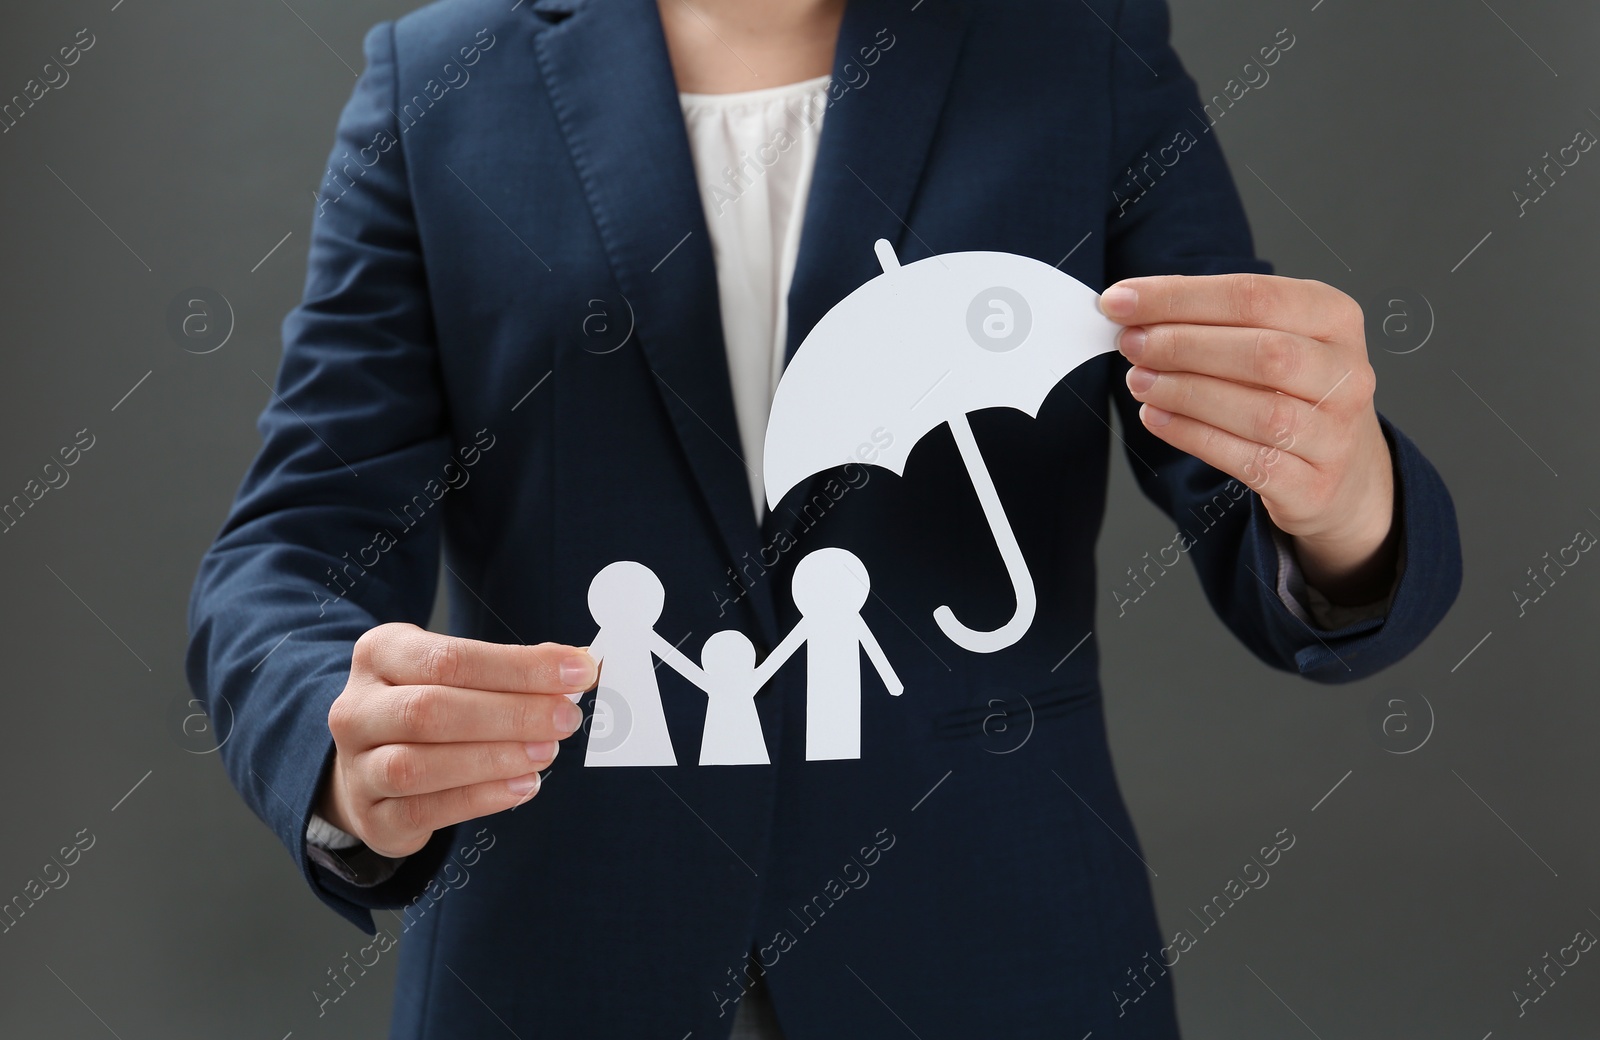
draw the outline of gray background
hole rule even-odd
[[[1599,10],[1591,3],[1176,0],[1176,42],[1205,95],[1220,91],[1285,26],[1296,43],[1218,125],[1264,254],[1285,273],[1336,283],[1366,305],[1381,408],[1420,443],[1449,481],[1461,516],[1468,574],[1456,608],[1426,645],[1400,666],[1358,686],[1319,688],[1256,664],[1210,614],[1185,561],[1118,617],[1110,590],[1174,535],[1119,462],[1100,556],[1105,689],[1119,771],[1142,835],[1164,926],[1178,929],[1283,827],[1297,837],[1265,887],[1244,899],[1180,959],[1176,982],[1188,1037],[1594,1037],[1600,1007],[1600,954],[1590,954],[1520,1018],[1512,990],[1580,928],[1600,929],[1600,847],[1590,798],[1599,778],[1594,667],[1600,564],[1580,562],[1521,617],[1511,592],[1583,527],[1600,533],[1591,403],[1600,152],[1589,153],[1521,218],[1512,197],[1530,164],[1583,129],[1600,135]],[[401,0],[264,0],[251,4],[73,0],[0,15],[0,95],[11,96],[86,25],[97,42],[0,145],[5,378],[0,387],[0,500],[11,497],[85,427],[96,444],[0,543],[8,690],[0,784],[5,806],[0,901],[8,900],[83,828],[96,840],[70,876],[0,939],[0,1036],[376,1037],[387,1021],[392,954],[319,1019],[312,990],[364,940],[306,893],[279,845],[239,802],[201,734],[185,736],[184,613],[191,576],[257,443],[253,426],[279,353],[278,322],[298,298],[315,190],[368,25],[414,6]],[[238,324],[223,350],[188,354],[164,330],[167,301],[196,283],[227,294]],[[1425,316],[1422,332],[1383,334],[1383,318],[1400,309]]]

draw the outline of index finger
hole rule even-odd
[[[385,625],[364,634],[355,645],[352,661],[392,685],[430,685],[516,693],[572,693],[587,690],[597,679],[597,668],[591,656],[581,648],[549,642],[535,645],[502,644],[434,633],[410,625]]]
[[[1153,276],[1125,279],[1111,286],[1101,295],[1101,309],[1109,318],[1123,325],[1178,323],[1273,329],[1327,341],[1339,333],[1353,316],[1358,327],[1361,321],[1351,313],[1355,302],[1339,290],[1318,281],[1257,274],[1242,273],[1198,276]]]

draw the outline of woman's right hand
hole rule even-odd
[[[583,716],[574,699],[597,682],[597,666],[585,649],[558,644],[506,645],[436,634],[410,624],[392,623],[372,628],[355,641],[348,683],[330,708],[328,721],[337,755],[314,810],[331,824],[354,835],[380,855],[397,858],[419,851],[437,829],[516,807],[538,793],[541,771],[557,757],[558,742],[579,729]]]

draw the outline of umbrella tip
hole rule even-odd
[[[875,241],[874,250],[885,274],[898,269],[901,266],[891,244],[888,240],[880,238]]]

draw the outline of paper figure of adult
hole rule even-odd
[[[665,605],[665,589],[652,569],[633,561],[619,561],[606,566],[592,579],[587,598],[591,614],[600,627],[588,650],[599,667],[595,706],[590,722],[585,766],[651,766],[676,765],[656,675],[656,657],[688,677],[699,672],[699,668],[654,629]]]
[[[1011,621],[992,631],[978,631],[960,622],[946,605],[933,613],[949,639],[972,652],[994,652],[1016,643],[1032,623],[1037,603],[1031,575],[969,425],[967,413],[990,407],[1013,407],[1035,418],[1048,392],[1074,368],[1114,348],[1119,327],[1099,312],[1095,290],[1041,261],[1003,252],[942,253],[901,267],[888,241],[879,239],[874,246],[884,271],[838,302],[808,333],[786,368],[774,397],[764,445],[764,482],[769,506],[814,473],[861,459],[860,446],[874,443],[874,431],[889,431],[893,441],[871,461],[901,475],[914,444],[941,423],[949,424],[1015,590],[1017,606]]]
[[[870,579],[861,560],[843,548],[823,548],[806,555],[796,565],[791,584],[792,596],[803,617],[761,665],[769,675],[804,643],[807,663],[806,730],[806,758],[810,760],[860,759],[861,734],[861,655],[864,651],[891,695],[900,696],[904,686],[860,613],[870,592]]]

